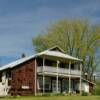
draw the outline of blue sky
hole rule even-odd
[[[3,65],[16,59],[20,58],[20,56],[22,53],[26,53],[28,55],[34,54],[34,49],[32,45],[32,38],[36,36],[41,33],[41,31],[45,29],[49,24],[57,20],[64,18],[85,18],[89,19],[92,23],[96,24],[100,24],[100,0],[0,0],[0,64]]]

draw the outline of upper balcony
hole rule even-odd
[[[37,66],[37,72],[43,74],[43,73],[46,74],[50,74],[54,75],[52,74],[57,75],[55,74],[67,76],[68,75],[76,76],[80,76],[81,74],[80,70],[76,69],[70,69],[70,70],[66,68],[58,68],[57,70],[57,67],[47,66],[46,65],[43,69],[43,66],[39,66],[38,68]]]
[[[74,62],[70,60],[60,59],[58,60],[56,57],[55,59],[51,58],[44,58],[46,59],[42,58],[38,58],[37,61],[37,73],[43,75],[43,74],[50,75],[50,76],[55,75],[55,76],[58,75],[62,77],[62,76],[66,76],[65,77],[70,75],[74,77],[74,76],[77,77],[77,76],[80,77],[81,73],[81,68],[80,70],[81,67],[79,62]]]

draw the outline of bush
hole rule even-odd
[[[84,96],[88,96],[88,93],[83,91],[81,95]]]
[[[100,95],[100,88],[96,89],[98,88],[96,88],[93,94],[96,95]]]

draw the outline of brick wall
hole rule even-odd
[[[35,72],[35,60],[33,60],[35,59],[31,60],[17,66],[11,70],[11,88],[10,93],[13,95],[29,95],[33,94],[34,96],[35,92],[35,75],[36,77]],[[23,87],[25,88],[22,88]]]

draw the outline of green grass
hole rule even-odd
[[[36,96],[38,97],[31,96],[27,96],[25,97],[8,97],[0,98],[0,100],[100,100],[100,96]]]

